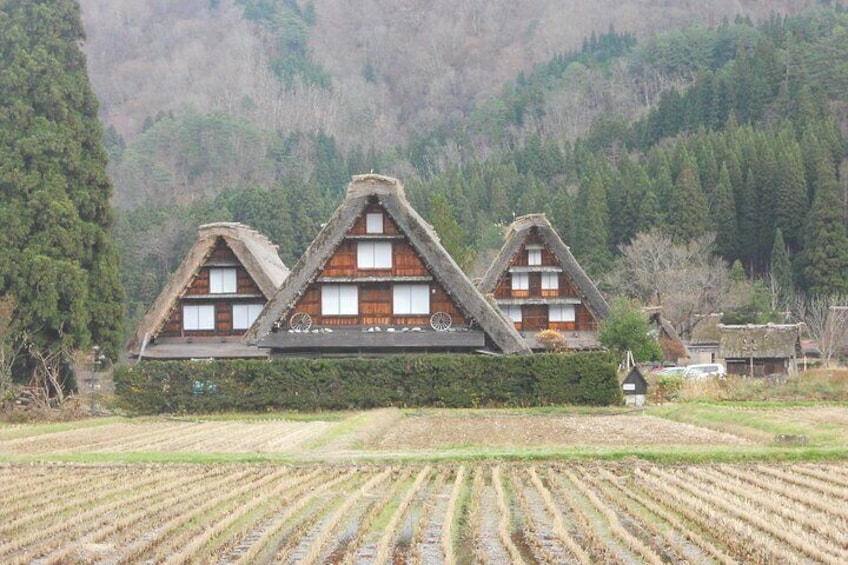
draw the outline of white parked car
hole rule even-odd
[[[708,364],[696,364],[687,366],[682,374],[682,378],[698,378],[715,377],[724,378],[726,375],[726,369],[723,364],[715,363]]]

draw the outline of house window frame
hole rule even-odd
[[[359,241],[357,244],[357,269],[362,270],[389,270],[392,268],[393,250],[392,241]]]
[[[214,331],[216,328],[216,309],[214,304],[182,304],[182,329],[185,331]],[[201,325],[204,321],[207,325]],[[201,316],[202,312],[206,315]]]
[[[379,212],[370,212],[366,214],[366,234],[381,234],[385,233],[384,214]]]
[[[234,267],[214,267],[209,269],[209,294],[236,294],[238,289],[238,281],[237,269]]]
[[[260,303],[245,303],[241,304],[232,304],[232,326],[233,330],[247,330],[252,326],[258,316],[264,308],[264,304]],[[240,323],[241,319],[247,320],[246,325],[237,325],[237,319]],[[236,312],[246,308],[245,315]]]
[[[392,311],[394,316],[408,316],[429,315],[431,308],[431,289],[429,284],[398,284],[393,286],[392,295]],[[424,302],[424,297],[426,297],[426,308]]]
[[[576,322],[576,309],[574,304],[557,304],[548,306],[548,322],[561,322],[565,323],[572,322]]]
[[[559,273],[553,272],[549,273],[544,271],[541,275],[541,290],[559,290]]]
[[[529,273],[515,272],[517,273],[512,273],[512,290],[529,291]]]
[[[359,313],[359,303],[358,286],[349,284],[326,284],[321,286],[321,316],[357,316]]]
[[[531,245],[527,247],[527,256],[528,266],[542,266],[542,245]]]
[[[522,305],[505,305],[503,308],[504,313],[512,322],[517,323],[523,323],[523,314]]]

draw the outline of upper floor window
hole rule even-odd
[[[355,285],[322,285],[321,290],[322,316],[343,315],[358,315],[358,287]]]
[[[384,221],[382,213],[366,213],[366,234],[380,234],[384,233]]]
[[[528,256],[528,266],[537,266],[542,264],[542,251],[541,247],[537,246],[528,246],[527,250]]]
[[[237,273],[235,268],[212,268],[209,270],[210,290],[210,294],[235,294],[237,291]]]
[[[522,307],[519,305],[505,305],[503,308],[505,315],[513,321],[519,323],[523,321],[522,311]]]
[[[233,326],[233,330],[245,330],[250,328],[262,310],[264,306],[263,304],[235,304],[232,306]]]
[[[389,241],[359,241],[357,244],[357,267],[360,269],[392,269],[392,243]]]
[[[559,287],[559,273],[541,273],[541,290],[557,290]]]
[[[407,285],[393,285],[393,313],[396,315],[426,315],[430,313],[430,286],[427,284],[411,284]]]
[[[529,273],[512,273],[512,290],[529,290]]]
[[[183,305],[183,330],[215,330],[215,305]]]

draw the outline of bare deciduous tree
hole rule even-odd
[[[809,336],[818,344],[826,366],[830,366],[831,359],[848,347],[848,295],[838,294],[827,296],[820,296],[809,298],[799,295],[796,299],[794,308],[797,319],[803,320],[807,327]]]
[[[664,315],[674,323],[678,331],[684,332],[691,326],[696,314],[716,311],[721,307],[729,286],[729,270],[724,261],[711,254],[714,235],[709,234],[691,241],[687,245],[675,244],[667,234],[656,230],[638,235],[629,244],[621,247],[622,255],[605,282],[615,291],[636,298],[645,304],[662,306]]]

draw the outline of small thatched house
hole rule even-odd
[[[650,326],[663,352],[663,362],[678,365],[689,361],[690,355],[687,347],[680,337],[670,320],[662,316],[662,307],[648,307],[644,309],[648,317]]]
[[[520,216],[508,228],[504,244],[491,266],[478,285],[481,292],[492,295],[503,312],[523,334],[531,347],[536,348],[535,336],[539,331],[551,329],[561,332],[566,340],[566,347],[570,349],[591,349],[599,347],[597,336],[598,323],[608,315],[609,307],[601,294],[577,262],[567,246],[553,228],[543,213]]]
[[[130,355],[139,358],[169,359],[266,357],[268,352],[244,344],[241,338],[288,275],[288,270],[279,257],[276,246],[265,237],[247,226],[237,223],[214,223],[199,227],[197,240],[141,322],[127,346]]]
[[[270,301],[244,339],[278,355],[374,355],[409,352],[469,352],[484,350],[506,353],[524,353],[529,351],[514,327],[478,291],[441,244],[435,232],[410,205],[399,180],[379,175],[356,175],[348,186],[345,199],[294,267],[290,275]]]
[[[688,352],[693,363],[713,363],[720,359],[719,348],[721,338],[719,328],[724,313],[711,313],[713,314],[704,315],[697,317],[691,328],[687,345]]]
[[[749,325],[719,325],[720,339],[719,355],[724,359],[728,373],[761,377],[777,374],[782,375],[797,373],[798,360],[802,353],[800,335],[801,326],[794,324]]]

